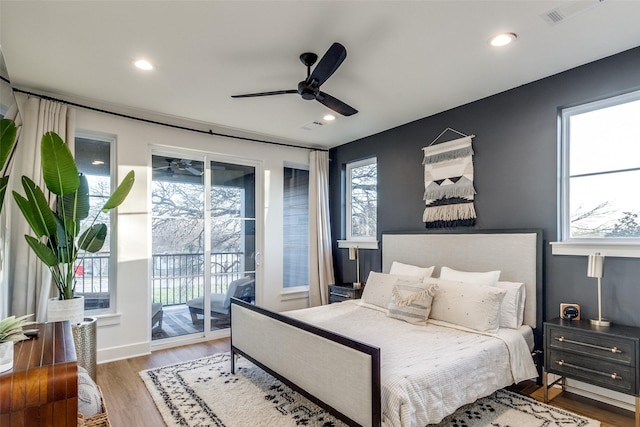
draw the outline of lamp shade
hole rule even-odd
[[[357,258],[357,247],[350,247],[349,250],[349,260],[356,260]]]
[[[601,278],[603,277],[604,256],[601,256],[598,252],[594,255],[589,255],[588,260],[588,264],[587,275],[588,277]]]

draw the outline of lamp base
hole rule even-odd
[[[605,319],[590,319],[590,324],[596,326],[601,326],[606,327],[610,326],[611,322],[609,320]]]
[[[353,282],[353,288],[356,289],[360,289],[362,285],[361,284],[360,282]]]

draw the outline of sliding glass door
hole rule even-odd
[[[191,334],[201,334],[229,327],[229,298],[235,295],[249,301],[255,301],[256,213],[256,175],[254,166],[218,161],[205,156],[166,155],[159,153],[152,155],[153,178],[152,185],[152,340],[168,339]]]

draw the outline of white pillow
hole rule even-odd
[[[98,387],[85,368],[78,366],[77,381],[78,379],[77,392],[78,410],[85,418],[89,418],[103,412],[102,406],[101,395]]]
[[[393,295],[391,300],[388,305],[387,316],[393,318],[401,320],[418,325],[426,325],[430,310],[433,298],[437,290],[437,285],[434,284],[426,286],[420,283],[419,285],[413,284],[404,284],[405,282],[399,280],[393,289]]]
[[[476,272],[459,271],[443,266],[440,273],[440,278],[447,280],[464,282],[473,284],[494,286],[498,280],[501,272],[500,271]]]
[[[500,311],[500,327],[518,329],[523,323],[524,309],[525,305],[526,289],[524,283],[498,281],[495,286],[506,291]]]
[[[428,279],[428,283],[437,283],[438,289],[432,303],[430,318],[447,322],[483,332],[495,333],[499,330],[500,307],[506,291],[495,287],[487,286],[471,286],[467,283],[437,279]]]
[[[422,280],[415,277],[393,275],[371,271],[366,282],[361,298],[363,302],[375,305],[385,309],[388,309],[388,304],[391,300],[394,286],[400,281],[405,284],[412,283],[421,284]]]
[[[427,277],[431,277],[435,266],[425,268],[393,261],[390,269],[389,274],[417,277],[423,278]]]

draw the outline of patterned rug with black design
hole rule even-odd
[[[164,367],[141,371],[140,374],[164,420],[169,427],[177,426],[264,427],[308,426],[323,427],[342,427],[346,425],[243,358],[238,359],[235,375],[230,374],[230,357],[227,352],[208,357]],[[438,427],[478,427],[482,426],[503,427],[534,427],[539,426],[554,427],[598,427],[600,423],[505,390],[500,390],[490,396],[463,407],[441,422]]]

